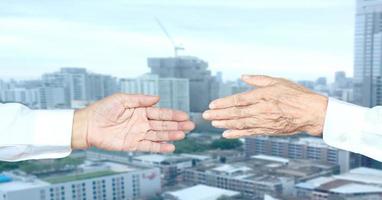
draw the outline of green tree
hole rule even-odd
[[[229,140],[231,139],[221,139],[213,141],[211,145],[210,145],[212,149],[219,149],[223,150],[236,149],[242,147],[242,145],[243,145],[241,141],[237,139]]]

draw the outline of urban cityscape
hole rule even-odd
[[[123,200],[300,200],[382,200],[382,163],[360,155],[328,146],[322,139],[304,134],[288,137],[253,136],[237,140],[228,140],[221,137],[222,130],[214,128],[206,121],[202,120],[202,114],[212,100],[253,89],[240,81],[223,81],[223,72],[212,73],[207,60],[193,56],[177,56],[171,57],[147,57],[147,73],[134,78],[118,77],[106,74],[99,74],[80,67],[65,67],[42,74],[40,78],[31,80],[18,80],[14,79],[0,80],[0,103],[21,103],[33,109],[80,109],[98,100],[116,93],[143,94],[160,96],[158,107],[175,109],[187,112],[198,127],[182,141],[175,142],[176,148],[175,154],[150,154],[134,152],[109,152],[93,148],[85,151],[76,151],[66,158],[54,160],[28,161],[13,163],[0,162],[0,200]],[[357,7],[355,34],[354,77],[339,70],[333,74],[334,82],[328,82],[332,78],[321,77],[316,80],[294,80],[298,83],[321,94],[344,101],[368,107],[382,105],[382,0],[359,0]]]

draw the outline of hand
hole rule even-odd
[[[152,107],[159,101],[159,97],[154,96],[134,95],[129,95],[120,93],[106,98],[75,112],[72,139],[72,148],[77,149],[85,149],[91,147],[95,147],[106,150],[117,151],[132,151],[155,152],[167,153],[175,150],[174,145],[166,142],[180,140],[185,137],[185,132],[194,129],[194,124],[189,119],[188,115],[183,112]]]
[[[292,135],[301,132],[306,132],[314,136],[318,136],[322,134],[328,99],[324,96],[314,93],[303,87],[285,79],[268,77],[269,76],[243,76],[242,80],[247,83],[258,88],[248,92],[227,97],[213,101],[210,105],[210,109],[203,114],[204,118],[212,121],[212,125],[219,128],[229,129],[222,134],[227,138],[236,138],[253,135]]]

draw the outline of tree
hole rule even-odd
[[[212,149],[219,149],[223,150],[234,149],[240,148],[243,145],[241,141],[237,139],[230,140],[228,139],[221,139],[213,141],[211,145],[210,145]]]

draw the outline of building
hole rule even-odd
[[[355,87],[358,103],[364,106],[371,107],[382,104],[382,84],[381,80],[382,74],[382,6],[382,0],[357,0],[356,28],[355,39],[355,58],[354,71]]]
[[[363,106],[369,107],[373,107],[378,105],[382,105],[382,22],[382,0],[357,0],[356,28],[355,39],[354,86],[354,102]],[[362,165],[369,167],[382,168],[382,164],[364,156],[362,160]]]
[[[87,77],[87,100],[91,102],[93,102],[99,100],[103,98],[111,95],[117,92],[118,90],[117,80],[116,78],[111,76],[98,74],[90,73]]]
[[[346,173],[339,175],[315,178],[308,181],[296,184],[296,188],[297,192],[296,194],[298,199],[325,200],[377,200],[382,199],[382,171],[368,168],[356,168]]]
[[[309,179],[312,177],[318,177],[324,175],[330,175],[338,171],[338,166],[325,163],[303,160],[291,160],[277,157],[262,155],[258,155],[244,161],[227,163],[223,164],[218,162],[214,163],[206,163],[192,168],[186,169],[184,181],[189,184],[201,184],[240,192],[246,199],[253,199],[251,200],[263,199],[265,194],[268,194],[275,197],[293,196],[294,190],[293,188],[296,183]]]
[[[337,164],[341,166],[341,172],[345,172],[360,165],[360,155],[345,151],[334,148],[325,144],[323,140],[319,138],[309,137],[291,137],[287,138],[277,137],[249,137],[245,139],[244,147],[246,156],[249,157],[253,155],[262,154],[294,159],[302,159],[315,160],[328,163]]]
[[[151,154],[146,155],[138,156],[133,157],[132,163],[142,165],[153,167],[159,167],[161,172],[162,185],[166,186],[170,186],[183,181],[184,171],[188,168],[192,167],[193,161],[192,163],[192,158],[188,157],[173,155],[165,155]]]
[[[239,198],[241,196],[239,192],[208,186],[200,184],[191,187],[175,191],[169,192],[164,193],[163,196],[166,200],[217,200],[222,197],[227,197],[231,199]]]
[[[231,95],[245,92],[251,89],[251,87],[239,80],[237,81],[236,81],[221,82],[221,84],[219,88],[219,95],[220,99],[222,97],[230,96]]]
[[[219,95],[219,86],[220,84],[217,77],[212,76],[210,71],[208,69],[208,63],[202,60],[195,57],[173,57],[169,58],[148,58],[148,65],[151,69],[151,73],[159,75],[159,77],[164,78],[180,78],[189,80],[190,111],[193,112],[203,112],[207,109],[209,104],[211,100],[216,99]]]
[[[149,95],[157,95],[161,97],[159,104],[159,107],[176,109],[188,112],[190,111],[189,81],[187,79],[175,78],[160,78],[159,75],[153,74],[147,74],[135,79],[121,79],[119,82],[120,91],[123,92],[133,94],[139,93]]]
[[[37,177],[29,175],[19,171],[8,172],[0,176],[0,200],[18,200],[22,199],[35,200],[81,200],[85,199],[102,200],[116,199],[120,200],[125,199],[140,199],[150,197],[161,193],[160,176],[159,168],[150,168],[132,165],[126,165],[110,162],[102,162],[100,163],[90,162],[79,166],[73,171],[70,170],[50,173],[46,175]]]
[[[90,73],[84,68],[61,68],[60,71],[52,73],[44,74],[42,78],[44,86],[56,88],[63,88],[65,92],[65,103],[68,108],[72,107],[73,108],[82,107],[86,105],[91,102],[101,99],[114,93],[118,90],[116,78],[110,76]]]

